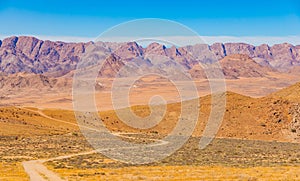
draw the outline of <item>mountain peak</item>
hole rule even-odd
[[[164,55],[166,55],[166,51],[165,53],[166,48],[165,45],[157,43],[158,42],[154,42],[150,44],[146,47],[145,52],[148,54]]]
[[[2,46],[13,47],[15,47],[18,40],[18,37],[14,36],[6,38],[2,41]]]
[[[143,48],[140,46],[135,42],[128,42],[124,44],[123,44],[117,48],[114,52],[114,54],[115,54],[123,58],[124,59],[130,59],[138,57],[143,55]]]

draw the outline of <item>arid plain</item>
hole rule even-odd
[[[227,102],[225,116],[216,138],[205,150],[198,149],[198,143],[208,117],[210,109],[210,95],[200,97],[200,117],[193,135],[183,147],[172,155],[159,162],[145,165],[131,165],[112,160],[103,155],[94,153],[92,148],[80,132],[69,101],[55,101],[47,108],[47,103],[32,103],[37,107],[28,107],[30,99],[23,97],[24,105],[20,102],[15,106],[1,108],[1,179],[6,180],[28,180],[29,178],[21,164],[27,161],[45,159],[44,165],[63,179],[72,180],[113,180],[117,179],[126,180],[180,180],[184,179],[195,180],[223,179],[232,180],[273,180],[276,175],[276,180],[296,180],[300,178],[299,172],[300,168],[299,161],[298,127],[293,127],[293,120],[296,115],[299,98],[300,85],[296,84],[290,87],[266,96],[258,95],[254,98],[231,92],[226,92]],[[120,132],[124,135],[132,138],[124,138],[128,141],[147,142],[149,138],[160,139],[170,131],[176,123],[180,110],[180,103],[170,103],[165,116],[161,123],[150,129],[141,131],[131,128],[117,118],[114,111],[110,111],[110,105],[103,106],[102,101],[110,102],[108,95],[104,100],[102,96],[96,99],[99,100],[99,109],[105,109],[99,113],[105,124],[112,132]],[[154,94],[164,95],[171,102],[176,102],[176,92],[171,84],[163,81],[160,85],[154,76],[143,79],[145,86],[139,85],[131,91],[131,102],[141,105],[132,107],[133,111],[138,115],[144,117],[150,113],[148,106],[143,106],[146,102],[145,96],[150,97]],[[251,81],[258,86],[262,80],[251,79],[247,80],[229,81],[229,85],[236,83],[243,85]],[[50,176],[41,171],[40,174],[45,178],[51,179],[51,174]],[[246,90],[250,91],[251,86],[247,86]],[[244,91],[241,87],[239,91]],[[52,108],[56,106],[62,108]],[[143,97],[140,96],[143,91]]]

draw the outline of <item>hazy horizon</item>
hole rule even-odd
[[[244,36],[246,37],[228,36],[199,36],[204,41],[200,42],[194,41],[190,42],[191,38],[187,36],[188,37],[182,36],[168,36],[164,37],[151,37],[154,39],[163,39],[167,40],[176,38],[182,42],[181,46],[193,45],[198,44],[206,44],[211,45],[215,43],[243,43],[250,44],[256,46],[263,45],[261,44],[266,44],[270,46],[277,44],[287,43],[291,44],[295,46],[300,45],[300,36],[275,37],[262,36],[258,37],[251,37]],[[84,43],[92,41],[92,42],[96,42],[97,37],[83,37],[61,36],[50,36],[40,35],[20,34],[15,35],[0,35],[0,40],[14,36],[25,36],[34,37],[44,41],[46,40],[55,41],[60,41],[68,43],[80,43],[80,42]],[[106,37],[101,40],[103,42],[115,42],[119,43],[126,42],[132,42],[137,39],[141,39],[144,37]],[[141,44],[142,47],[147,45]]]

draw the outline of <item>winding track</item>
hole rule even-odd
[[[99,150],[94,150],[75,154],[71,154],[63,156],[54,157],[54,158],[26,161],[22,162],[23,167],[25,171],[28,175],[31,181],[61,181],[65,180],[63,179],[57,174],[52,171],[49,170],[42,164],[49,161],[65,159],[69,158],[83,155],[87,155],[95,153],[97,153],[97,151],[104,151],[107,149],[101,149]],[[72,125],[77,126],[79,126],[77,124],[58,119],[54,118],[51,117],[43,113],[42,111],[38,110],[37,111],[21,107],[18,108],[22,108],[21,109],[37,113],[46,118],[54,121]],[[168,142],[162,140],[156,139],[147,139],[153,141],[158,141],[159,143],[155,145],[157,146],[167,144]],[[132,137],[122,135],[121,133],[113,133],[114,135],[125,138],[131,138],[132,140]],[[84,127],[90,129],[95,130],[94,128]],[[135,133],[125,133],[128,134],[137,134]]]

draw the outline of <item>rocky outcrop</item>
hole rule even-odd
[[[299,103],[295,103],[293,107],[291,108],[292,120],[290,124],[291,132],[295,134],[296,134],[296,138],[299,138],[300,136],[300,107]]]

